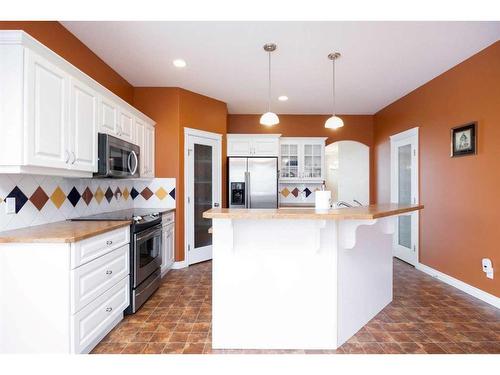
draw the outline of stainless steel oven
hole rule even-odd
[[[161,253],[162,239],[162,225],[160,224],[134,234],[133,237],[133,254],[134,278],[133,287],[136,288],[157,269],[161,267],[162,259]]]
[[[140,177],[139,166],[140,154],[140,150],[139,146],[133,144],[114,137],[107,134],[99,133],[98,136],[98,172],[93,175],[96,177],[133,178]]]

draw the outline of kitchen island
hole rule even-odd
[[[371,206],[317,211],[313,209],[212,209],[202,215],[213,220],[213,284],[212,347],[216,349],[337,349],[388,304],[392,301],[392,256],[393,234],[397,226],[397,215],[423,209],[421,205],[380,204]]]

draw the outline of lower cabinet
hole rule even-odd
[[[0,300],[9,302],[0,309],[0,353],[89,353],[102,339],[123,317],[123,313],[130,303],[130,265],[129,253],[130,231],[128,226],[74,243],[0,243],[0,285],[9,285],[8,289],[0,287]]]
[[[174,213],[172,212],[164,215],[162,221],[163,236],[162,243],[162,259],[161,272],[162,276],[171,268],[175,261],[175,232]]]

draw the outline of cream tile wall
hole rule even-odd
[[[73,179],[47,176],[27,175],[0,175],[0,231],[54,222],[82,216],[131,208],[175,208],[175,178],[139,179]],[[6,213],[6,197],[16,197],[16,214],[10,214]]]

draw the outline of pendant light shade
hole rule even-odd
[[[343,120],[339,117],[334,115],[327,119],[327,120],[325,123],[325,128],[333,129],[337,129],[344,126]]]
[[[262,115],[260,119],[260,124],[267,126],[271,126],[275,125],[279,123],[279,119],[277,115],[271,111],[271,53],[276,50],[277,46],[273,43],[268,43],[263,46],[264,50],[268,53],[268,103],[267,112]]]
[[[279,119],[277,115],[275,113],[271,112],[265,112],[260,118],[260,124],[268,126],[272,126],[277,124],[279,123]]]
[[[325,128],[336,129],[340,128],[344,126],[343,120],[339,117],[335,115],[335,61],[342,55],[338,52],[333,52],[328,55],[328,57],[332,62],[332,100],[332,115],[325,123]]]

